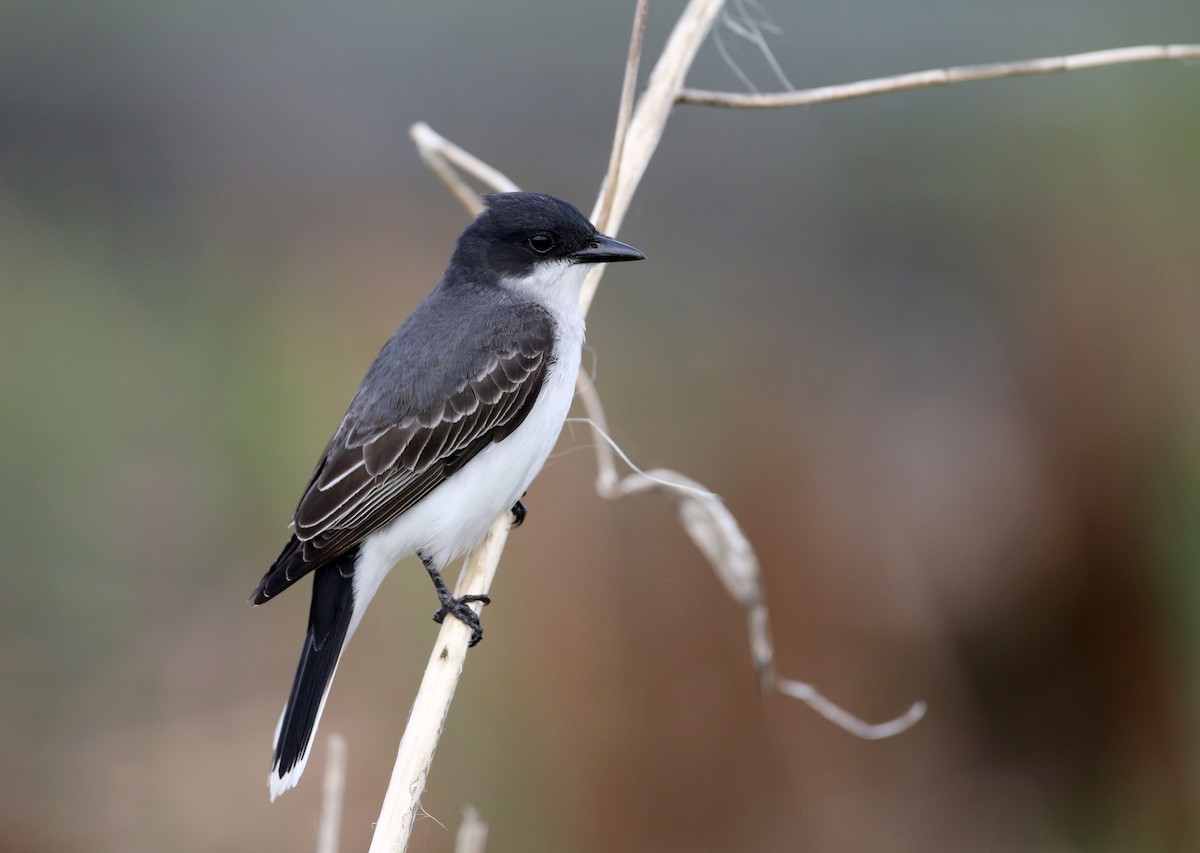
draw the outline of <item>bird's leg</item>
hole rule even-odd
[[[511,510],[513,517],[513,521],[510,528],[514,529],[520,527],[526,518],[527,510],[522,502],[519,500],[512,506]]]
[[[473,646],[481,641],[483,633],[479,615],[467,605],[473,602],[481,602],[485,605],[490,604],[490,597],[486,595],[469,595],[454,597],[447,588],[439,570],[431,558],[418,551],[419,556],[434,584],[441,606],[432,617],[434,621],[441,624],[447,614],[453,616],[465,624],[472,632],[469,646]]]

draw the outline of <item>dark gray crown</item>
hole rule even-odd
[[[569,261],[573,255],[589,246],[596,237],[596,229],[575,206],[549,195],[533,193],[506,193],[483,196],[486,208],[460,237],[452,263],[465,269],[485,267],[491,272],[503,276],[521,276],[529,274],[537,264],[549,261]]]

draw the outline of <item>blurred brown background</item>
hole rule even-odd
[[[894,741],[859,743],[790,699],[757,696],[739,613],[656,497],[609,505],[594,496],[586,430],[575,429],[529,494],[530,521],[513,537],[434,767],[413,850],[449,851],[461,806],[473,802],[492,826],[490,851],[1198,850],[1197,708],[1200,668],[1200,67],[1135,66],[912,93],[802,111],[755,113],[679,108],[621,234],[651,259],[610,272],[591,317],[589,339],[615,437],[642,466],[673,466],[722,493],[763,561],[780,670],[875,721],[927,699],[928,719]],[[268,804],[270,736],[291,679],[306,620],[307,586],[260,610],[244,601],[286,537],[286,522],[311,466],[377,348],[438,277],[467,215],[418,161],[405,129],[423,119],[521,183],[591,206],[604,165],[633,3],[67,2],[0,7],[0,542],[0,849],[7,851],[312,850],[326,748],[320,743],[301,788]],[[930,67],[1200,38],[1194,0],[908,4],[821,1],[769,4],[778,61],[800,87]],[[345,658],[321,728],[350,741],[344,849],[365,849],[434,631],[430,585],[415,560],[393,573]],[[696,86],[737,89],[740,82],[709,43],[689,79]],[[726,35],[742,66],[764,89],[773,85],[762,57]],[[681,3],[654,7],[647,42],[656,53]]]

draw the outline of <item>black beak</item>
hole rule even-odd
[[[645,258],[644,254],[636,248],[601,234],[596,234],[587,246],[572,253],[571,258],[574,263],[606,263],[641,260]]]

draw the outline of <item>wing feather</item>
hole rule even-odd
[[[284,589],[307,572],[331,562],[358,545],[366,536],[400,516],[489,444],[503,439],[519,426],[537,398],[552,362],[553,324],[547,314],[515,331],[505,346],[483,353],[452,395],[423,407],[400,412],[389,424],[358,419],[353,405],[328,447],[300,501],[293,519],[294,537],[260,583],[252,601],[260,602]]]

